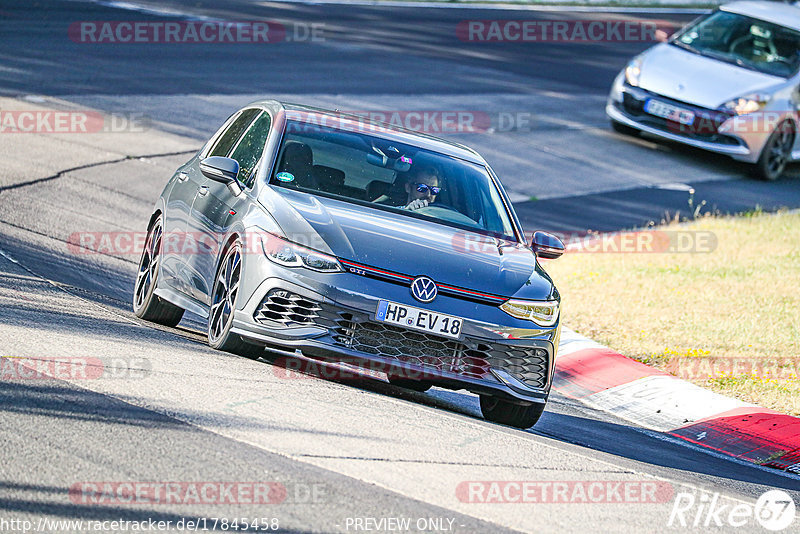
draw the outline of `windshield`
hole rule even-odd
[[[800,66],[800,33],[775,24],[724,11],[718,11],[687,27],[671,40],[672,44],[694,52],[764,73],[785,78],[792,76]]]
[[[511,220],[495,184],[485,167],[456,158],[376,136],[342,130],[317,124],[289,120],[270,184],[393,212],[400,216],[415,217],[508,240],[516,241]]]

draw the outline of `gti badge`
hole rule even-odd
[[[436,284],[432,279],[426,276],[419,276],[412,281],[411,288],[411,293],[414,298],[421,302],[426,303],[433,301],[436,298],[438,291]]]

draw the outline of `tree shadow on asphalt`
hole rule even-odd
[[[118,425],[151,429],[167,429],[194,432],[198,429],[189,422],[197,422],[213,430],[229,428],[254,430],[267,429],[272,431],[296,433],[312,432],[316,435],[362,439],[370,438],[346,432],[327,432],[319,430],[306,430],[295,427],[282,427],[256,418],[229,413],[174,409],[169,415],[139,406],[143,399],[117,395],[113,397],[78,387],[74,383],[48,378],[35,379],[36,384],[31,384],[32,380],[16,380],[0,379],[0,415],[12,414],[16,417],[42,417],[106,425]],[[241,387],[260,388],[259,382],[251,376],[244,376],[240,379]]]

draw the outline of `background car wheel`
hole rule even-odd
[[[209,313],[208,330],[208,342],[212,348],[248,357],[255,358],[259,356],[257,347],[244,342],[240,336],[230,332],[238,293],[242,264],[242,250],[241,243],[237,240],[227,248],[219,267],[213,288],[211,308]]]
[[[778,179],[783,173],[791,157],[792,148],[794,144],[795,134],[792,124],[788,121],[783,121],[770,136],[763,149],[755,168],[756,175],[762,179],[770,181]]]
[[[626,125],[612,119],[610,122],[612,129],[617,132],[624,135],[634,136],[638,136],[639,132],[637,129]]]
[[[158,297],[154,292],[159,271],[163,231],[163,227],[159,217],[149,230],[140,262],[134,287],[133,302],[133,308],[135,315],[145,320],[171,327],[177,326],[183,316],[184,310]]]
[[[541,416],[546,405],[542,403],[534,403],[525,405],[517,404],[499,398],[486,395],[480,395],[480,405],[482,413],[486,420],[522,429],[530,428],[534,426]]]
[[[396,375],[387,375],[387,378],[390,384],[400,387],[420,392],[428,391],[433,385],[429,382],[401,377]]]

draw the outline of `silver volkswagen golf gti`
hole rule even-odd
[[[555,236],[537,231],[528,244],[510,202],[493,171],[477,153],[461,145],[335,112],[271,101],[256,102],[235,113],[192,159],[175,171],[155,205],[135,284],[132,308],[139,317],[166,325],[177,325],[186,310],[208,318],[208,342],[214,348],[250,356],[269,353],[342,362],[383,371],[391,383],[423,392],[433,385],[451,389],[466,389],[479,395],[482,412],[488,420],[523,428],[532,427],[542,414],[551,386],[560,330],[559,293],[536,259],[560,257],[565,247]]]

